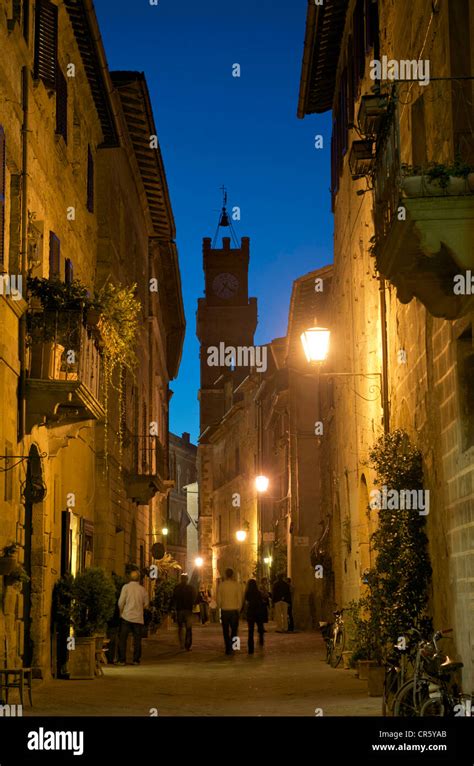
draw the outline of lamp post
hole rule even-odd
[[[321,377],[379,377],[379,386],[372,386],[369,392],[375,387],[379,388],[380,395],[383,412],[384,431],[388,434],[389,426],[389,411],[388,400],[384,395],[382,373],[356,373],[334,372],[322,372],[321,369],[322,364],[327,358],[329,351],[331,331],[328,328],[313,326],[304,331],[300,336],[306,358],[309,363],[313,365],[317,365],[317,374]],[[361,398],[365,398],[355,391],[353,392]]]
[[[167,544],[166,546],[167,541],[167,537],[169,532],[168,528],[166,526],[162,528],[161,533],[163,538],[164,544],[164,548],[166,554],[167,548]]]

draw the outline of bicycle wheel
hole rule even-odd
[[[343,628],[339,628],[334,638],[332,648],[330,665],[334,668],[338,666],[342,658],[342,653],[344,649],[345,639],[345,633]]]
[[[428,684],[422,681],[417,681],[415,686],[415,681],[411,680],[402,685],[395,698],[393,708],[393,715],[396,717],[418,717],[423,704],[429,699]]]
[[[325,639],[326,647],[326,663],[329,664],[331,663],[332,645],[332,640],[328,638]]]
[[[400,678],[401,674],[398,668],[391,666],[393,667],[386,668],[383,691],[382,704],[382,716],[392,716],[395,698],[400,688]]]
[[[428,698],[422,705],[420,711],[420,717],[430,717],[428,716],[445,717],[445,707],[442,699],[438,698]]]

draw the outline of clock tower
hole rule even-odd
[[[202,434],[207,427],[219,422],[224,414],[224,384],[232,368],[224,364],[224,349],[230,347],[253,346],[255,329],[257,325],[257,299],[248,297],[249,237],[242,237],[240,247],[230,248],[230,237],[222,237],[222,248],[211,247],[211,238],[203,238],[203,264],[205,279],[205,297],[198,299],[197,322],[197,335],[200,342],[200,430]],[[232,374],[235,388],[248,373],[248,368],[236,368]],[[213,348],[219,350],[218,363],[210,360]]]

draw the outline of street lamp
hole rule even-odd
[[[258,475],[255,480],[255,485],[257,492],[261,493],[262,492],[266,492],[268,488],[269,484],[269,479],[267,476],[263,475]]]
[[[245,541],[247,537],[247,532],[244,530],[238,530],[236,533],[236,538],[238,542],[245,542]]]
[[[199,568],[200,568],[203,566],[204,562],[203,558],[199,556],[197,557],[196,557],[194,562],[196,567]]]
[[[165,527],[161,530],[161,534],[166,537],[168,535],[169,531],[167,527]]]
[[[329,350],[330,332],[327,328],[319,327],[310,327],[300,335],[307,361],[312,363],[325,361],[328,355]]]

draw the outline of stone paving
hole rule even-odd
[[[33,697],[34,707],[24,706],[24,715],[57,716],[149,716],[154,708],[162,716],[314,716],[316,708],[321,708],[325,716],[381,716],[381,699],[368,697],[366,682],[355,678],[355,670],[332,669],[324,661],[324,644],[318,632],[278,634],[269,626],[263,651],[257,647],[254,656],[247,655],[246,638],[246,623],[241,625],[241,650],[230,657],[225,657],[220,625],[194,626],[192,652],[183,652],[178,649],[176,627],[164,630],[143,641],[142,663],[138,666],[105,666],[105,676],[89,681],[52,680],[35,682]]]

